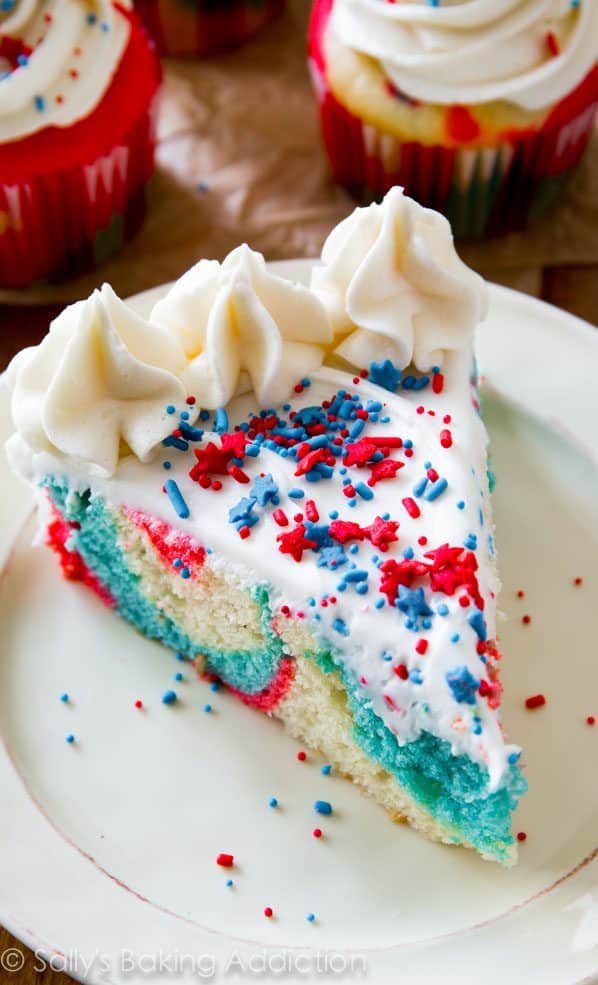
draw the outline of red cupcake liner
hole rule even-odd
[[[119,69],[98,107],[86,118],[65,129],[49,127],[24,139],[0,146],[0,288],[19,289],[41,281],[60,280],[96,266],[116,252],[138,229],[145,215],[145,188],[154,168],[155,95],[160,79],[159,65],[142,29],[132,20],[131,37]],[[123,102],[133,84],[136,91]]]
[[[328,86],[322,43],[323,31],[332,6],[332,0],[316,0],[310,30],[310,68],[319,105],[323,139],[334,176],[358,201],[365,203],[381,199],[392,185],[402,185],[410,196],[448,216],[457,238],[475,239],[521,227],[544,214],[554,205],[564,183],[583,155],[591,135],[598,102],[598,69],[594,68],[573,92],[554,109],[541,129],[517,135],[495,146],[481,147],[430,145],[400,139],[365,122],[341,104]]]
[[[179,56],[203,56],[237,46],[249,39],[277,16],[283,9],[285,0],[212,0],[202,9],[201,2],[195,7],[184,0],[135,0],[136,9],[154,40],[160,54]]]

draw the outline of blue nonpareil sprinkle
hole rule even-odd
[[[350,635],[350,631],[344,620],[340,618],[336,618],[333,623],[333,629],[340,635],[347,637]]]
[[[278,801],[276,797],[271,797],[268,803],[270,808],[276,808],[278,805]]]
[[[473,551],[477,549],[477,538],[475,534],[471,533],[466,537],[464,542],[464,546],[468,549]]]
[[[210,685],[210,689],[214,692],[218,692],[220,688],[220,685],[218,681],[213,681]]]
[[[329,802],[322,800],[316,800],[314,804],[314,810],[318,813],[324,815],[330,815],[334,812],[332,806]]]
[[[306,920],[312,924],[315,920],[315,914],[310,912],[306,916]]]
[[[357,439],[362,432],[365,426],[365,420],[358,418],[354,423],[351,428],[349,432],[349,439],[353,440]]]
[[[482,611],[476,608],[468,617],[468,621],[478,636],[480,640],[485,641],[487,637],[487,630],[485,620]]]
[[[434,501],[442,495],[448,486],[448,481],[444,478],[439,478],[425,494],[425,499],[430,502]]]
[[[168,471],[169,470],[171,469],[171,462],[167,460],[166,459],[163,463],[163,468]]]
[[[34,98],[34,102],[35,106],[38,112],[43,112],[45,109],[45,102],[44,98],[40,95],[36,95]]]
[[[72,734],[68,734],[66,737],[66,742],[69,744],[73,744],[75,741],[75,736]]]
[[[427,476],[423,476],[416,484],[413,488],[413,494],[416,498],[420,498],[423,494],[428,484],[428,480]]]
[[[330,775],[332,768],[331,764],[326,764],[322,766],[320,772],[324,775]]]
[[[165,483],[165,489],[169,499],[175,511],[180,518],[188,518],[190,514],[188,507],[183,497],[175,480],[171,479],[167,479]]]
[[[212,709],[212,708],[211,704],[207,703],[203,706],[203,711],[206,713],[211,713]]]
[[[177,672],[174,676],[174,680],[178,682],[180,682],[184,680],[184,676],[181,672]]]
[[[166,411],[169,415],[173,415],[175,413],[176,409],[174,405],[171,404],[166,406]]]
[[[70,702],[69,701],[69,697],[68,693],[64,692],[60,697],[61,702],[66,703]]]
[[[456,505],[459,510],[463,510],[465,507],[465,503],[463,500],[459,500]]]
[[[172,690],[167,690],[162,696],[162,703],[166,705],[174,704],[177,700],[177,696],[176,692]]]
[[[181,568],[180,572],[180,576],[185,580],[190,578],[191,576],[191,572],[189,568],[185,566]]]
[[[218,433],[224,433],[228,431],[229,425],[229,421],[227,413],[224,408],[218,408],[215,412],[213,430]]]
[[[168,435],[162,442],[163,446],[168,447],[172,447],[177,449],[181,451],[187,451],[189,447],[188,442],[182,438],[172,435]]]
[[[179,425],[179,429],[183,437],[189,441],[199,441],[203,438],[204,430],[190,425],[183,421]]]
[[[374,493],[372,489],[364,482],[359,482],[354,487],[356,492],[362,499],[367,500],[372,500],[374,497]]]

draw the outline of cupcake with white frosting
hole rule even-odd
[[[310,61],[321,113],[324,141],[336,179],[362,202],[380,198],[393,184],[401,184],[413,197],[447,214],[458,237],[476,238],[518,226],[548,210],[588,143],[598,101],[598,4],[591,0],[332,0],[315,0],[310,30]]]
[[[160,79],[159,63],[146,35],[127,4],[101,0],[5,0],[0,6],[0,288],[23,288],[34,282],[69,276],[105,260],[137,229],[144,215],[145,187],[152,173],[154,140],[152,110]]]

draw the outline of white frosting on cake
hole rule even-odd
[[[506,100],[529,110],[538,110],[550,106],[574,89],[592,67],[598,55],[598,4],[593,0],[500,0],[441,0],[437,5],[425,0],[403,0],[396,2],[381,0],[335,0],[331,24],[333,32],[346,46],[378,60],[387,76],[398,89],[413,99],[441,105],[485,103],[496,100]],[[549,31],[554,41],[547,41]]]
[[[368,367],[372,361],[389,359],[402,368],[412,363],[423,372],[442,364],[444,352],[468,346],[477,323],[486,315],[487,293],[483,279],[464,264],[455,251],[451,228],[447,219],[431,209],[426,209],[405,195],[402,188],[396,186],[389,191],[382,203],[356,209],[329,234],[322,251],[322,266],[314,267],[311,286],[327,309],[335,336],[336,353],[357,368]]]
[[[179,338],[190,362],[184,378],[190,392],[198,395],[203,407],[214,408],[225,406],[235,393],[253,390],[261,407],[273,406],[285,399],[298,379],[311,373],[322,364],[326,346],[331,340],[330,327],[323,307],[308,289],[273,275],[267,271],[263,256],[242,245],[230,253],[223,262],[202,260],[179,279],[166,296],[155,305],[151,318]]]
[[[375,711],[403,743],[415,739],[423,729],[449,741],[455,754],[463,753],[489,768],[491,790],[499,786],[508,768],[508,757],[516,748],[504,744],[498,714],[481,698],[473,705],[456,702],[445,677],[455,667],[466,667],[478,681],[488,675],[477,649],[478,638],[467,619],[472,610],[459,605],[460,590],[451,596],[425,593],[434,613],[431,629],[405,630],[402,614],[388,604],[378,610],[377,572],[371,563],[372,556],[400,559],[409,547],[420,560],[428,549],[444,544],[463,545],[472,534],[477,538],[478,584],[486,603],[485,616],[489,638],[495,635],[495,601],[499,586],[492,554],[492,530],[486,476],[486,430],[472,405],[469,379],[471,356],[468,348],[446,356],[443,393],[403,391],[397,396],[364,381],[355,388],[350,375],[324,367],[315,375],[310,388],[292,399],[293,410],[317,404],[342,388],[359,393],[361,399],[383,401],[388,423],[368,426],[364,434],[399,434],[413,442],[413,458],[401,457],[405,464],[394,480],[377,483],[372,501],[358,500],[355,509],[347,507],[340,474],[312,485],[295,478],[296,463],[264,448],[258,458],[244,458],[243,469],[252,480],[261,473],[273,474],[282,508],[289,518],[290,527],[277,527],[270,506],[245,540],[229,521],[228,512],[251,488],[225,478],[220,492],[202,489],[188,474],[195,460],[192,454],[163,448],[153,462],[142,464],[132,455],[121,460],[111,480],[93,479],[91,488],[115,507],[125,506],[145,511],[186,532],[215,552],[247,585],[268,584],[274,609],[284,603],[310,617],[317,612],[321,618],[313,625],[317,633],[342,649],[344,662],[350,674],[370,700]],[[294,514],[312,494],[317,502],[321,523],[329,522],[330,510],[364,526],[387,512],[400,523],[398,540],[384,554],[364,541],[349,562],[369,571],[370,592],[361,597],[351,585],[339,592],[347,564],[335,571],[317,565],[318,554],[307,551],[299,563],[278,550],[276,535],[292,528]],[[72,488],[82,491],[90,486],[89,470],[46,453],[32,453],[18,435],[11,439],[10,455],[16,467],[34,482],[49,474],[67,475]],[[410,497],[429,460],[449,485],[443,495],[431,503],[420,497],[421,517],[414,519],[401,507],[401,498]],[[166,475],[176,481],[191,514],[187,520],[178,518],[162,487]],[[235,399],[227,409],[231,431],[256,405],[249,394]],[[400,662],[423,671],[423,684],[400,680],[392,669]],[[452,447],[445,450],[438,441],[446,413],[451,414]],[[349,636],[339,635],[333,625],[339,617],[347,625]],[[290,499],[287,492],[301,484],[306,498]],[[327,593],[337,598],[336,604],[321,608],[319,600]],[[428,640],[427,652],[420,657],[415,648],[419,638]],[[195,448],[218,441],[218,435],[209,433]],[[436,412],[434,418],[415,410],[420,403]],[[480,716],[481,734],[473,732],[473,713]],[[164,458],[173,464],[167,474],[162,468]],[[436,614],[440,605],[448,607],[446,616]],[[428,538],[425,547],[418,543],[423,533]],[[317,607],[309,606],[310,597],[318,601]]]
[[[24,44],[31,52],[13,69],[8,60],[0,57],[0,144],[23,138],[49,126],[67,127],[86,117],[99,103],[114,76],[128,42],[130,27],[128,19],[110,0],[94,0],[93,5],[80,0],[15,0],[4,16],[0,12],[0,40],[5,37]],[[129,0],[123,0],[123,8],[130,6]]]

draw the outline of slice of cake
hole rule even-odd
[[[516,858],[509,818],[525,785],[517,765],[520,750],[505,743],[500,722],[499,655],[495,644],[496,574],[487,464],[487,435],[479,414],[470,336],[485,310],[485,285],[456,257],[447,221],[393,190],[381,204],[358,210],[331,233],[309,289],[269,274],[262,257],[243,245],[222,262],[202,261],[173,286],[145,321],[106,287],[62,312],[41,344],[18,355],[9,370],[15,433],[8,444],[13,465],[38,487],[47,541],[59,554],[65,576],[85,581],[107,604],[141,631],[195,661],[199,672],[218,676],[243,702],[280,719],[294,736],[323,753],[327,761],[387,809],[393,819],[407,821],[434,840],[473,847],[484,857],[508,864]]]

